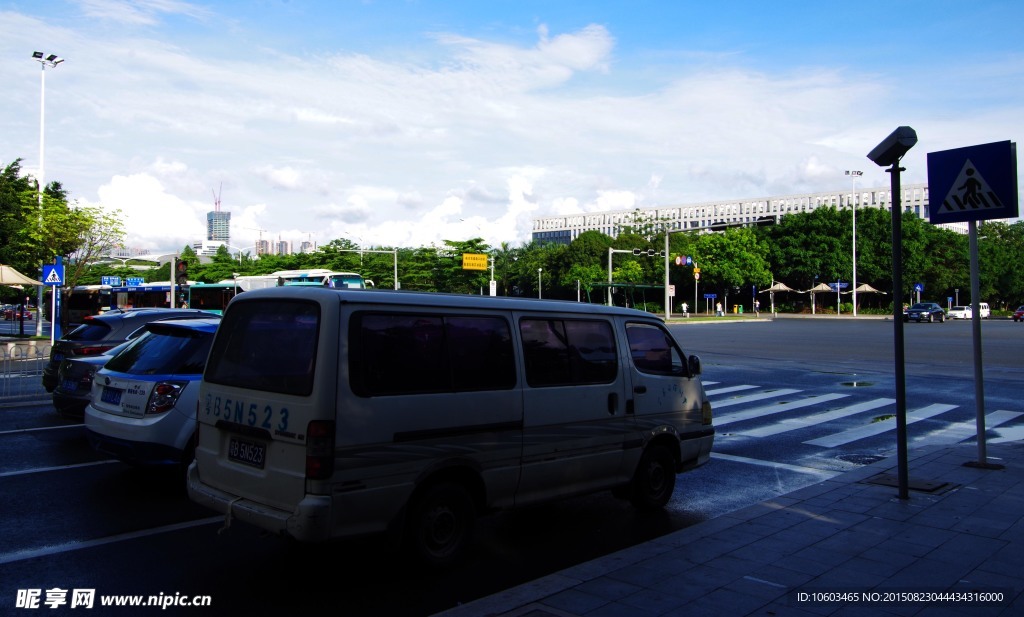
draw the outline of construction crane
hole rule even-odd
[[[222,182],[218,191],[213,193],[214,201],[214,212],[221,212],[221,202]]]

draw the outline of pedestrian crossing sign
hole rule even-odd
[[[62,286],[64,278],[64,269],[62,265],[45,265],[44,263],[42,270],[43,280],[43,284],[47,286]]]
[[[1018,212],[1017,168],[1015,142],[1005,141],[931,153],[927,154],[930,221],[934,224],[1008,218],[1017,218]]]

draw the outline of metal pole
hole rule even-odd
[[[666,321],[670,318],[671,312],[671,297],[669,293],[670,278],[669,275],[670,270],[669,241],[669,231],[666,227],[665,232],[664,265],[665,270],[664,277],[664,284],[665,316]]]
[[[905,362],[902,306],[903,302],[902,229],[902,211],[900,193],[900,173],[903,169],[897,160],[886,172],[891,174],[891,182],[892,202],[891,207],[892,235],[893,292],[894,345],[897,435],[898,485],[899,499],[909,499],[907,459],[907,428]]]
[[[982,345],[981,336],[980,293],[980,279],[977,230],[977,224],[975,220],[968,221],[969,239],[971,290],[972,322],[972,333],[974,358],[974,372],[976,407],[976,417],[978,452],[978,466],[987,466],[985,409],[984,398],[984,386],[982,370]]]
[[[37,181],[38,185],[38,222],[41,232],[43,220],[43,196],[45,185],[44,161],[45,89],[45,75],[46,61],[41,59],[41,84],[40,107],[40,141],[39,154],[40,158]],[[44,297],[44,286],[38,286],[37,293],[36,337],[42,336],[42,308]]]
[[[612,262],[613,248],[609,246],[608,253],[608,277],[607,300],[607,306],[612,306]]]

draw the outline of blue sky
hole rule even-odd
[[[29,58],[35,49],[64,56],[67,62],[46,72],[45,180],[60,180],[78,202],[119,209],[125,215],[130,246],[164,253],[202,238],[216,190],[232,218],[232,245],[248,248],[257,238],[323,242],[344,237],[364,245],[422,246],[475,236],[516,245],[530,239],[530,217],[830,190],[847,187],[846,169],[864,170],[863,187],[887,186],[889,177],[865,158],[866,153],[899,124],[916,128],[920,141],[904,160],[904,182],[925,182],[927,152],[1017,138],[1024,113],[1024,46],[1021,42],[1024,3],[1004,1],[804,2],[630,2],[306,1],[55,0],[0,2],[0,74],[6,99],[0,109],[0,164],[22,157],[26,173],[38,172],[40,66]]]

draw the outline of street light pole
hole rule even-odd
[[[38,222],[41,230],[43,213],[43,194],[45,186],[44,175],[44,146],[45,124],[45,70],[47,66],[54,68],[65,60],[53,54],[48,54],[38,51],[33,51],[32,58],[40,63],[41,67],[40,125],[39,166],[37,176],[38,202]],[[37,304],[36,335],[42,336],[42,321],[43,287],[38,287]],[[58,291],[55,286],[53,292],[55,306]]]
[[[538,268],[538,299],[542,299],[542,272],[543,268]]]
[[[850,204],[852,209],[853,221],[852,234],[853,232],[852,253],[852,286],[853,316],[857,317],[857,264],[856,241],[856,178],[863,175],[863,171],[847,170],[846,175],[851,176],[852,187],[851,188],[851,200]]]

